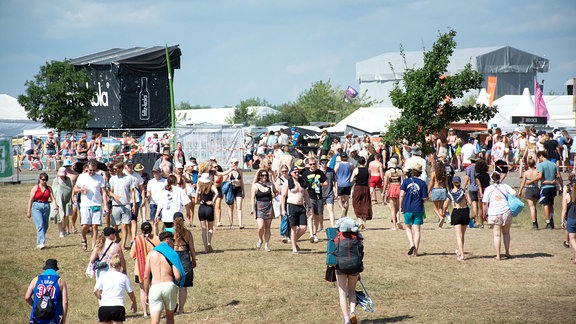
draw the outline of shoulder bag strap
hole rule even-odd
[[[145,237],[145,238],[149,243],[153,245],[153,247],[157,247],[156,246],[152,241],[150,241],[148,237]]]
[[[98,261],[101,261],[104,257],[108,251],[114,243],[115,242],[112,242],[105,251],[99,259],[98,257]]]

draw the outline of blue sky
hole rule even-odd
[[[564,81],[576,76],[576,4],[573,0],[448,1],[444,0],[403,1],[389,0],[319,1],[225,0],[109,1],[62,0],[56,1],[34,0],[0,0],[0,92],[15,96],[25,92],[24,81],[33,79],[45,62],[77,57],[113,48],[147,47],[179,44],[182,51],[181,68],[175,72],[175,100],[214,107],[233,106],[250,97],[261,97],[275,105],[297,100],[299,94],[318,80],[330,80],[333,85],[358,87],[354,69],[357,62],[385,52],[397,52],[401,43],[407,51],[430,49],[439,32],[446,32],[449,27],[457,31],[458,48],[501,46],[511,46],[550,59],[550,72],[539,75],[539,79],[545,79],[545,92],[565,93]]]

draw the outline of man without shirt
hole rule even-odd
[[[288,215],[289,224],[291,232],[292,254],[298,254],[300,249],[297,243],[298,239],[307,232],[307,214],[311,214],[311,205],[307,190],[301,185],[305,184],[303,179],[301,179],[300,173],[304,168],[296,163],[296,165],[291,169],[287,183],[281,187],[281,211],[282,215]]]
[[[376,192],[378,188],[381,192],[381,198],[383,203],[385,203],[384,197],[383,184],[384,173],[383,172],[383,166],[380,161],[381,155],[376,153],[373,160],[368,164],[368,169],[370,176],[369,184],[370,188],[370,193],[371,199],[373,203],[377,203]]]
[[[128,240],[128,233],[130,233],[132,216],[136,205],[130,203],[135,200],[135,181],[131,176],[123,173],[124,167],[124,162],[119,162],[114,165],[115,170],[117,170],[116,174],[110,178],[110,189],[109,194],[112,199],[111,225],[117,230],[119,225],[122,224],[122,233],[121,246],[126,248],[126,243]]]
[[[151,319],[152,324],[160,323],[160,316],[163,309],[166,313],[166,324],[174,323],[174,311],[177,305],[178,300],[179,288],[174,282],[180,282],[182,274],[180,272],[178,266],[169,263],[166,257],[155,248],[148,253],[146,260],[146,264],[144,274],[144,289],[149,300]],[[174,235],[170,232],[163,232],[158,236],[162,244],[167,244],[172,250],[174,245]]]

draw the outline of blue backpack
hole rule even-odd
[[[234,186],[228,181],[224,181],[222,185],[222,193],[224,196],[226,204],[231,205],[234,203],[234,191],[233,193]]]

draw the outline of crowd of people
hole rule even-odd
[[[524,188],[534,229],[538,229],[537,204],[543,205],[546,228],[554,229],[554,199],[558,191],[562,194],[562,225],[567,231],[565,245],[576,250],[576,207],[575,180],[564,187],[560,170],[566,167],[563,150],[571,151],[568,141],[555,145],[547,134],[536,134],[527,129],[507,136],[497,129],[482,141],[471,136],[463,141],[451,129],[447,135],[428,136],[426,143],[409,143],[405,140],[398,148],[347,133],[343,140],[333,139],[324,131],[317,149],[303,155],[298,149],[298,136],[290,138],[283,130],[277,134],[266,134],[259,143],[246,141],[246,145],[255,148],[244,161],[257,170],[249,190],[239,160],[230,159],[230,168],[224,171],[214,156],[198,164],[194,157],[186,159],[179,142],[173,153],[167,145],[152,168],[152,178],[144,170],[144,166],[129,159],[106,164],[106,170],[99,169],[96,156],[87,158],[80,172],[75,171],[78,160],[65,159],[50,187],[47,173],[40,173],[38,184],[31,189],[27,216],[33,219],[37,232],[37,247],[42,250],[47,244],[45,236],[51,214],[55,217],[61,238],[77,232],[77,221],[80,217],[81,234],[80,249],[92,251],[85,275],[98,278],[93,292],[100,301],[99,319],[103,322],[122,322],[125,317],[123,294],[127,290],[132,301],[132,311],[138,308],[127,274],[124,250],[130,250],[130,257],[135,258],[134,281],[140,285],[140,308],[156,324],[163,310],[169,323],[174,315],[184,311],[188,287],[193,286],[196,251],[192,232],[196,215],[201,229],[203,253],[214,252],[215,227],[222,227],[222,201],[228,206],[228,226],[233,229],[236,217],[239,230],[244,229],[243,199],[250,202],[250,216],[256,219],[255,247],[267,252],[272,251],[271,226],[273,219],[286,215],[290,231],[281,241],[291,245],[293,255],[300,253],[300,239],[307,234],[310,244],[319,244],[319,233],[326,227],[335,227],[338,219],[347,218],[351,204],[361,232],[369,229],[375,206],[388,205],[392,230],[404,230],[408,240],[408,255],[416,257],[420,254],[421,227],[424,223],[426,201],[430,198],[438,228],[449,222],[454,229],[456,238],[456,260],[465,261],[465,234],[468,227],[492,227],[496,260],[510,257],[510,228],[512,216],[506,200],[508,195],[522,195]],[[502,181],[515,169],[522,181],[518,192]],[[530,144],[535,140],[543,145],[532,155]],[[330,224],[324,221],[325,209]],[[499,251],[503,240],[504,254]],[[141,235],[136,234],[140,223]],[[455,174],[463,171],[462,177]]]

